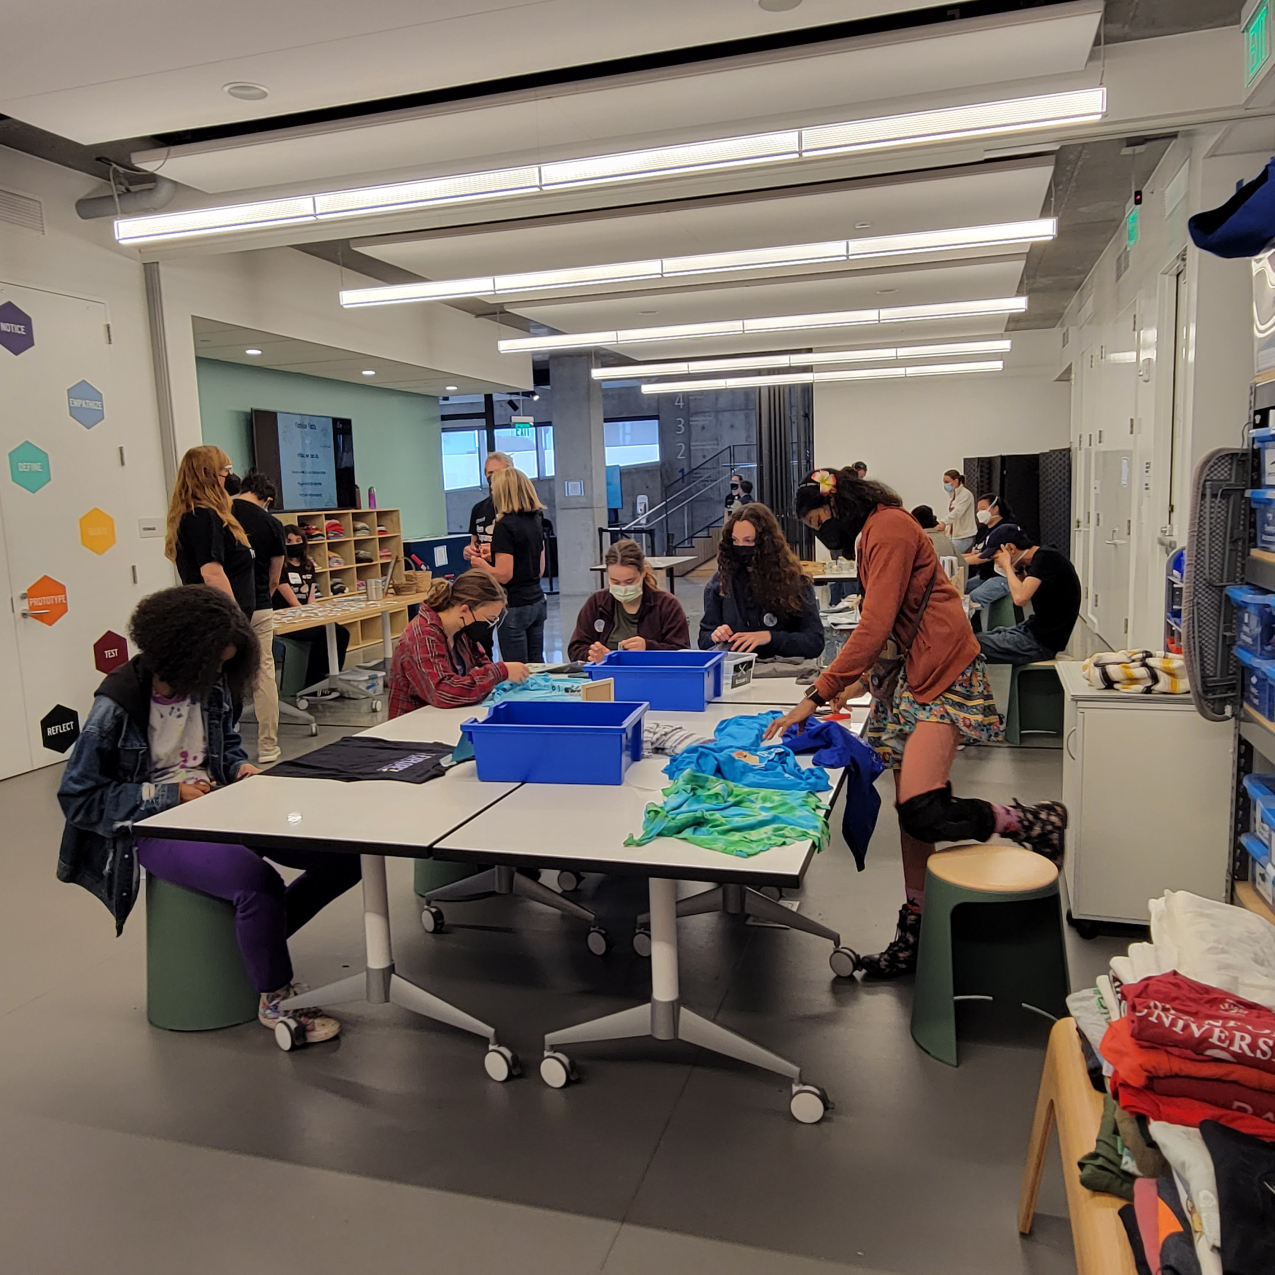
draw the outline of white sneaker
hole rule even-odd
[[[329,1040],[340,1034],[341,1023],[321,1009],[313,1007],[300,1008],[287,1011],[280,1010],[280,1003],[306,990],[299,984],[290,984],[274,992],[260,994],[258,1021],[272,1031],[283,1018],[289,1017],[303,1024],[306,1030],[306,1044],[314,1044]]]
[[[275,747],[274,749],[268,750],[259,750],[257,758],[258,763],[265,765],[271,764],[280,760],[282,755],[281,748]]]

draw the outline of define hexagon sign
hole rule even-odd
[[[6,302],[0,306],[0,346],[17,356],[34,346],[33,324],[30,317],[12,302]]]
[[[107,631],[93,644],[95,667],[103,674],[108,674],[128,662],[129,658],[127,639],[112,631]]]
[[[95,507],[79,519],[80,538],[85,547],[97,554],[101,555],[115,545],[116,539],[115,525],[112,517],[100,509]]]
[[[100,393],[90,382],[82,380],[68,390],[68,406],[70,416],[86,428],[92,428],[104,419],[104,403]]]
[[[66,615],[68,608],[68,600],[65,586],[47,575],[40,578],[28,587],[25,600],[25,610],[29,612],[32,618],[50,627]]]
[[[33,493],[39,490],[49,482],[51,477],[48,454],[30,441],[25,441],[9,453],[9,466],[12,481],[29,492]]]
[[[41,719],[40,723],[43,746],[58,753],[66,753],[80,735],[80,724],[78,714],[75,710],[59,704]]]

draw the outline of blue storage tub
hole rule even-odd
[[[593,680],[615,678],[615,699],[622,701],[646,701],[653,710],[703,712],[708,702],[721,696],[723,672],[726,653],[690,651],[613,651],[599,663],[588,665],[585,670]]]
[[[1269,851],[1275,844],[1275,775],[1251,774],[1243,777],[1243,785],[1250,799],[1252,813],[1251,832],[1264,843]]]
[[[1247,495],[1254,508],[1257,531],[1257,547],[1267,552],[1275,552],[1275,489],[1262,488],[1248,491]]]
[[[643,721],[648,705],[632,702],[508,701],[493,706],[485,720],[471,719],[460,727],[473,746],[480,781],[572,784],[619,785],[631,763],[641,759],[643,750]]]
[[[1275,595],[1261,589],[1243,585],[1233,585],[1226,588],[1226,594],[1235,607],[1236,646],[1264,659],[1275,656]]]
[[[1240,839],[1243,846],[1255,863],[1269,867],[1271,863],[1270,848],[1253,833],[1242,834]]]
[[[1261,659],[1245,649],[1236,648],[1235,656],[1242,665],[1243,697],[1246,704],[1254,711],[1269,721],[1275,721],[1275,684],[1272,680],[1272,675],[1275,671],[1275,662]]]
[[[1275,428],[1267,427],[1253,430],[1251,434],[1252,445],[1259,453],[1260,464],[1259,468],[1260,480],[1265,488],[1275,488]]]

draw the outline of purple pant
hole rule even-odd
[[[260,992],[276,991],[292,981],[292,968],[286,940],[324,907],[360,881],[361,869],[358,855],[305,850],[271,851],[269,856],[282,865],[303,870],[303,874],[286,887],[280,874],[256,852],[242,845],[149,838],[137,839],[138,860],[145,869],[165,881],[231,901],[235,905],[237,937],[249,977]]]

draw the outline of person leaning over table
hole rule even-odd
[[[731,514],[723,528],[718,555],[718,569],[704,589],[704,613],[699,627],[698,644],[702,650],[718,646],[741,652],[756,651],[760,658],[788,656],[816,657],[823,652],[825,637],[813,586],[787,542],[773,512],[766,505],[755,502]]]
[[[819,469],[807,477],[794,493],[795,510],[828,548],[855,555],[864,590],[859,626],[801,702],[767,728],[768,739],[795,725],[801,728],[821,704],[857,695],[891,636],[908,650],[891,699],[874,698],[865,736],[894,772],[906,894],[895,937],[885,950],[864,959],[865,975],[872,979],[891,979],[915,970],[928,857],[938,842],[986,841],[993,835],[1004,836],[1061,863],[1067,814],[1060,802],[1006,806],[952,795],[950,773],[959,742],[988,743],[1000,738],[1002,729],[980,651],[957,592],[940,568],[932,543],[889,486],[855,478],[852,471]]]
[[[568,645],[568,658],[573,661],[599,662],[611,650],[684,650],[690,647],[688,619],[679,601],[670,594],[661,590],[640,546],[631,539],[616,541],[608,548],[605,559],[608,587],[592,594],[580,610],[573,635]]]
[[[524,682],[530,673],[525,663],[511,661],[491,662],[482,639],[490,640],[506,611],[506,592],[490,574],[471,569],[452,581],[434,580],[415,617],[406,628],[394,652],[388,677],[389,715],[392,719],[428,704],[440,708],[456,708],[477,704],[503,681]]]

